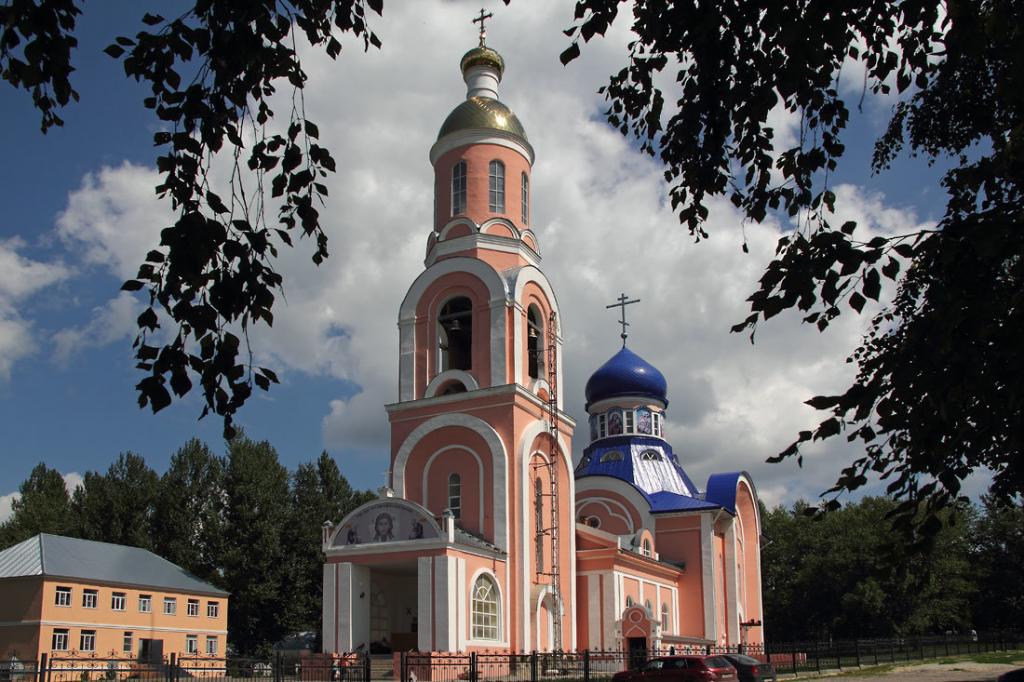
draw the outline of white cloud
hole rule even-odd
[[[614,314],[604,309],[622,290],[644,301],[631,310],[631,347],[665,372],[670,384],[669,436],[691,474],[700,485],[712,471],[746,469],[753,473],[767,501],[781,502],[821,492],[852,453],[841,443],[811,446],[802,473],[792,463],[770,466],[763,463],[819,418],[803,401],[818,393],[842,390],[853,374],[845,359],[863,332],[864,318],[846,314],[822,335],[784,314],[759,329],[755,346],[727,329],[747,315],[746,299],[771,256],[783,226],[771,222],[744,227],[751,254],[742,254],[741,216],[725,200],[713,202],[709,240],[696,246],[668,205],[660,166],[603,123],[604,102],[595,92],[625,59],[626,22],[618,21],[606,39],[587,44],[582,58],[562,69],[556,58],[567,42],[560,30],[571,22],[571,3],[514,3],[496,10],[488,41],[506,56],[507,70],[500,94],[524,123],[538,156],[533,175],[533,211],[546,271],[555,288],[563,314],[567,408],[583,425],[582,392],[587,377],[619,347]],[[306,242],[284,251],[278,264],[285,277],[286,300],[275,307],[275,327],[253,335],[263,361],[281,369],[348,380],[363,387],[358,395],[319,406],[325,446],[354,453],[383,470],[387,465],[387,419],[382,405],[397,399],[397,306],[420,270],[432,219],[432,174],[427,155],[442,120],[466,95],[458,69],[459,57],[475,41],[467,18],[475,7],[468,3],[424,2],[389,5],[387,18],[373,22],[385,48],[364,53],[350,40],[338,62],[312,54],[303,65],[311,79],[305,97],[308,118],[315,120],[340,169],[328,182],[332,199],[323,214],[332,256],[321,268],[312,267]],[[86,260],[128,279],[170,217],[153,196],[156,172],[128,163],[87,176],[57,223],[60,236]],[[888,206],[883,198],[846,186],[837,188],[841,214],[862,220],[864,234],[899,231],[917,223],[912,213]],[[129,321],[130,299],[122,297],[99,309],[91,324],[57,334],[58,354],[78,343],[105,343],[124,334],[107,334],[106,320]],[[780,110],[772,119],[778,139],[791,140],[796,119]],[[353,472],[357,485],[377,485],[378,474]],[[576,432],[578,449],[588,436],[585,426]]]
[[[82,326],[61,329],[52,336],[55,345],[54,360],[60,364],[66,364],[72,355],[87,348],[102,346],[123,339],[132,337],[137,329],[136,318],[139,313],[139,304],[135,297],[126,292],[121,291],[119,295],[109,300],[102,306],[96,307],[89,322]]]
[[[46,288],[64,280],[70,276],[71,270],[60,261],[44,262],[27,258],[18,252],[26,246],[18,239],[0,240],[0,381],[6,381],[15,362],[34,353],[37,345],[34,337],[32,320],[25,317],[20,306],[33,295]]]

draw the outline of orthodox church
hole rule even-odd
[[[460,60],[468,95],[446,118],[430,151],[435,191],[434,227],[427,236],[425,269],[412,283],[399,309],[398,401],[386,407],[391,428],[390,483],[381,496],[338,521],[323,524],[323,644],[325,652],[627,649],[761,642],[760,523],[756,490],[748,474],[739,472],[712,475],[703,490],[687,476],[666,435],[667,385],[664,375],[625,346],[591,376],[585,387],[589,442],[577,464],[572,461],[573,419],[563,411],[563,334],[555,293],[543,271],[531,214],[533,149],[517,116],[497,96],[505,66],[503,58],[483,41]]]

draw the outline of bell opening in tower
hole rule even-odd
[[[528,357],[528,376],[534,379],[541,378],[545,370],[544,363],[544,331],[541,313],[535,305],[531,305],[528,309],[527,317],[528,327],[527,343]]]
[[[448,301],[441,309],[437,322],[438,366],[439,372],[450,370],[471,370],[472,350],[472,302],[467,297],[457,297]]]

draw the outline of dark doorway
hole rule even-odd
[[[631,637],[627,639],[627,647],[629,666],[630,669],[638,669],[647,661],[647,639],[642,637]]]
[[[140,640],[139,658],[140,662],[151,664],[160,664],[163,660],[163,641],[156,639],[146,639],[144,638]]]

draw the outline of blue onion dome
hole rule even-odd
[[[609,398],[635,396],[654,399],[667,405],[667,383],[663,373],[626,347],[624,347],[596,371],[588,380],[585,389],[586,404],[587,410],[592,404]]]

